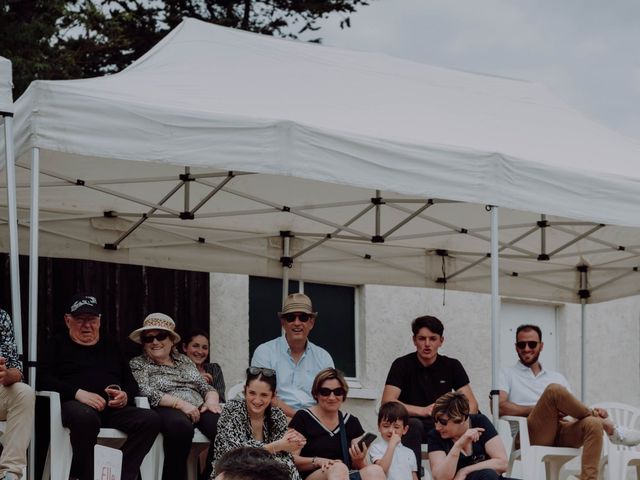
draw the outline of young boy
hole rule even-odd
[[[370,462],[381,466],[387,476],[387,480],[418,480],[416,458],[413,451],[401,444],[401,437],[408,431],[408,412],[404,405],[393,400],[382,405],[378,414],[378,427],[381,437],[372,444],[369,449]]]

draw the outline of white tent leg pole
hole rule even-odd
[[[283,265],[282,280],[282,306],[284,306],[284,303],[288,295],[289,279],[289,275],[290,269],[287,265]],[[283,257],[288,258],[290,257],[290,236],[283,236]]]
[[[587,370],[586,365],[587,356],[586,354],[587,346],[586,335],[587,337],[586,326],[586,299],[582,298],[581,303],[581,373],[581,400],[584,404],[586,401],[587,376],[586,374]]]
[[[499,311],[500,307],[499,300],[499,266],[498,221],[498,207],[491,205],[491,340],[492,389],[491,392],[491,401],[493,418],[493,422],[497,427],[499,416],[499,395],[497,389],[498,373],[499,335]]]
[[[39,215],[39,149],[35,148],[32,151],[31,180],[31,199],[30,222],[29,280],[29,378],[31,386],[35,389],[36,379],[36,372],[35,365],[37,358],[37,319],[38,313],[37,309],[38,291],[38,255]],[[30,448],[30,457],[29,480],[35,480],[35,449],[33,446],[35,443],[35,427],[32,435],[32,448]]]
[[[15,171],[15,164],[13,138],[13,118],[7,115],[4,119],[5,147],[7,195],[10,249],[9,247],[10,267],[11,289],[12,317],[14,329],[14,334],[17,346],[18,355],[23,355],[22,315],[21,310],[20,287],[19,262],[18,227]]]

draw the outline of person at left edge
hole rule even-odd
[[[68,331],[55,337],[47,343],[37,378],[37,389],[56,391],[60,393],[62,424],[69,429],[73,454],[70,477],[82,480],[93,480],[94,458],[94,447],[101,427],[111,427],[127,433],[127,439],[121,449],[123,453],[122,480],[134,480],[138,478],[140,466],[145,456],[153,444],[160,429],[160,419],[155,411],[134,407],[134,398],[138,391],[138,386],[117,341],[101,334],[101,309],[95,295],[77,294],[72,297],[64,321]],[[106,388],[111,385],[117,385],[121,390]]]
[[[21,477],[27,462],[27,448],[30,441],[34,418],[35,394],[30,386],[22,382],[22,366],[18,356],[16,344],[10,317],[5,311],[0,309],[0,420],[6,422],[6,427],[2,437],[4,447],[0,456],[0,480],[16,480]]]

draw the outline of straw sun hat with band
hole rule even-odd
[[[142,327],[135,330],[129,335],[130,339],[138,344],[142,343],[141,337],[145,334],[146,331],[153,330],[159,330],[166,331],[172,339],[173,345],[180,341],[181,337],[175,332],[175,323],[172,318],[165,314],[161,313],[151,313],[144,319]]]

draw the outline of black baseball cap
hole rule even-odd
[[[71,299],[69,308],[67,312],[73,316],[78,316],[82,314],[89,314],[98,316],[102,314],[101,313],[96,297],[90,295],[82,294],[75,294]]]

